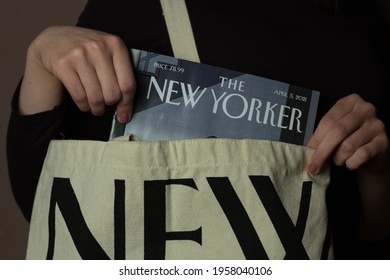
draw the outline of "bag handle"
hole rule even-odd
[[[188,60],[196,62],[201,62],[198,54],[195,40],[185,0],[160,0],[160,2],[167,27],[174,55],[177,58]]]

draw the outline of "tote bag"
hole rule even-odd
[[[27,259],[250,259],[327,259],[333,257],[331,241],[329,234],[325,195],[329,179],[328,170],[313,176],[306,172],[306,166],[312,151],[307,148],[286,143],[256,140],[205,139],[158,142],[137,142],[122,138],[108,142],[65,140],[52,141],[45,160],[36,194],[30,229]]]
[[[323,259],[334,258],[329,231],[325,195],[329,180],[329,169],[313,177],[305,171],[312,150],[304,147],[280,142],[252,140],[205,139],[158,142],[134,142],[125,137],[108,142],[63,140],[51,142],[42,171],[36,195],[31,222],[27,254],[27,259]],[[200,62],[188,14],[184,0],[160,0],[175,57]]]

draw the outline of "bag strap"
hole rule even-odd
[[[160,0],[160,2],[167,27],[174,55],[177,58],[188,60],[196,62],[201,62],[198,54],[195,40],[185,0]]]

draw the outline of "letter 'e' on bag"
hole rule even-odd
[[[322,259],[333,258],[325,198],[329,177],[329,171],[313,176],[305,171],[312,149],[285,143],[257,140],[204,139],[158,142],[124,141],[120,139],[107,142],[67,140],[52,141],[48,150],[37,189],[30,228],[27,255],[28,259]]]

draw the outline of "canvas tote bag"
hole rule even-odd
[[[32,216],[27,259],[320,259],[332,257],[329,234],[325,198],[329,175],[327,171],[313,176],[306,172],[306,166],[312,151],[304,147],[278,142],[256,140],[204,139],[158,142],[131,142],[126,138],[107,142],[89,141],[56,140],[51,142],[39,182]]]
[[[257,140],[211,139],[150,142],[130,141],[127,136],[109,142],[66,140],[55,140],[50,143],[37,189],[31,221],[27,254],[27,259],[323,259],[334,258],[329,231],[325,195],[329,180],[329,169],[313,176],[305,171],[312,149],[285,143]],[[161,0],[168,28],[172,13],[185,10],[172,18],[177,18],[184,14],[184,21],[188,20],[184,0]],[[187,27],[172,33],[185,32],[187,37],[176,36],[175,46],[182,37],[191,42],[179,56],[199,61],[194,42],[187,24],[172,24]]]

